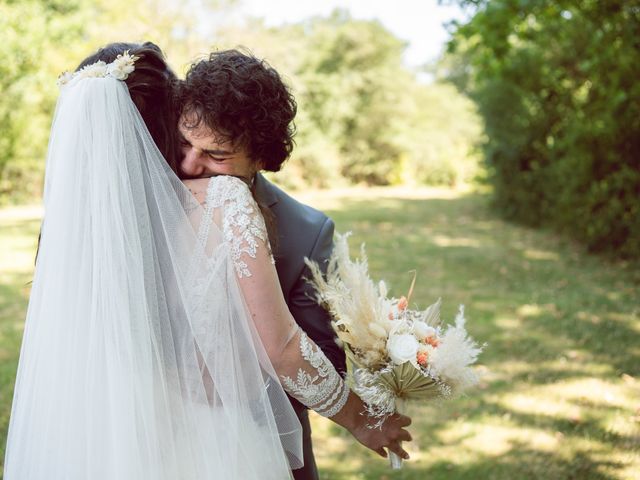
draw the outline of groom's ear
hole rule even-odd
[[[256,172],[257,173],[263,170],[265,162],[261,159],[254,161],[255,170]]]

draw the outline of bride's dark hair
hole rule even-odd
[[[151,42],[139,43],[115,42],[102,47],[95,53],[83,60],[76,70],[100,61],[111,63],[118,56],[126,51],[140,58],[135,61],[135,69],[125,81],[132,99],[139,111],[155,143],[171,168],[177,172],[180,150],[177,134],[177,116],[174,99],[174,89],[178,78],[167,64],[162,51],[158,46]]]

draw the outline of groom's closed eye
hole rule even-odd
[[[209,157],[215,160],[224,160],[228,159],[233,156],[233,152],[232,151],[224,150],[203,150],[203,153],[207,154]]]
[[[228,159],[233,156],[234,152],[226,150],[212,149],[204,149],[200,151],[205,154],[212,159],[220,161]],[[192,143],[188,141],[185,137],[180,137],[180,145],[183,147],[193,147]]]

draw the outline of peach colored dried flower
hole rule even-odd
[[[399,300],[397,306],[397,307],[399,311],[403,311],[407,309],[408,305],[408,301],[407,301],[406,297],[402,296]]]
[[[426,366],[428,362],[428,353],[426,352],[419,352],[417,355],[417,360],[418,364],[422,366]]]
[[[425,339],[425,343],[435,348],[439,346],[440,342],[440,341],[437,337],[433,336],[431,336],[426,338]]]

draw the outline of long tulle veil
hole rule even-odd
[[[130,97],[125,83],[109,78],[85,78],[62,89],[51,130],[44,194],[45,214],[41,243],[27,316],[12,409],[5,463],[5,480],[195,479],[288,479],[289,469],[301,466],[300,427],[248,315],[224,241],[214,222],[207,238],[197,238],[203,210],[165,163]]]

